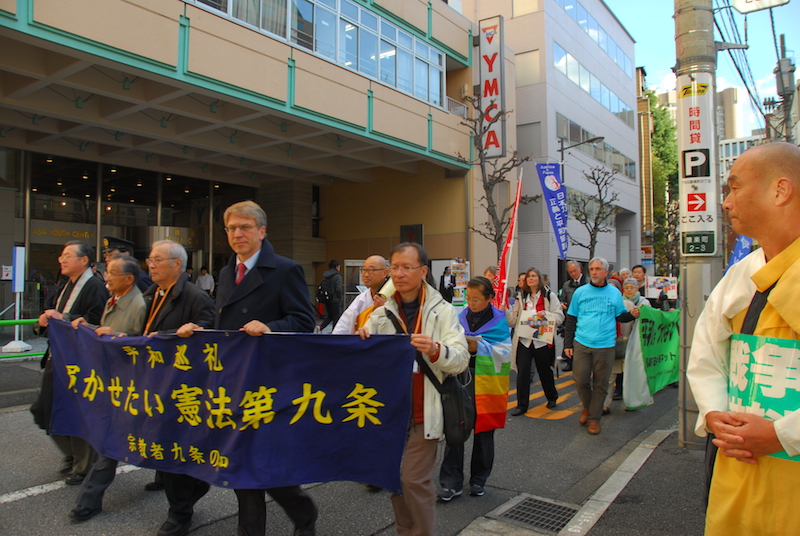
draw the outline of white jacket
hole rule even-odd
[[[469,361],[469,354],[463,328],[460,323],[455,308],[443,299],[440,293],[427,283],[423,283],[426,287],[426,298],[421,311],[422,333],[431,336],[434,342],[439,342],[441,346],[439,357],[435,363],[430,362],[428,356],[422,355],[438,379],[442,382],[447,374],[458,374],[467,368]],[[424,430],[426,439],[439,439],[444,433],[443,413],[440,394],[425,376],[424,383]],[[371,334],[394,334],[398,331],[386,313],[387,308],[393,313],[401,324],[403,323],[396,300],[391,296],[384,306],[374,310],[365,326]]]
[[[563,323],[565,316],[559,298],[553,291],[548,289],[549,293],[545,298],[545,315],[550,319],[555,319],[557,328]],[[513,308],[506,311],[506,317],[508,325],[512,327],[516,327],[520,320],[520,313],[522,309],[523,302],[521,294],[518,292]],[[512,342],[512,367],[516,372],[516,352],[519,339],[518,330],[515,330]]]

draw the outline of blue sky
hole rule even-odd
[[[674,8],[674,0],[604,0],[635,40],[635,65],[645,67],[648,86],[660,92],[675,88],[675,77],[671,70],[675,63]],[[777,97],[774,70],[777,60],[770,19],[769,10],[748,14],[747,20],[749,48],[746,52],[753,77],[756,81],[760,100],[769,97]],[[763,118],[758,121],[743,84],[727,52],[719,52],[717,60],[717,91],[738,86],[739,110],[742,125],[738,136],[749,136],[752,129],[763,127]],[[787,56],[793,58],[796,66],[795,50],[800,50],[800,35],[797,31],[800,21],[800,0],[791,0],[788,4],[773,9],[777,35],[786,34]],[[733,10],[740,33],[744,35],[744,16]],[[800,80],[800,68],[794,75]]]

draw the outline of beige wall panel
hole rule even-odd
[[[376,84],[373,88],[373,129],[378,132],[408,141],[419,145],[427,148],[428,139],[427,115],[430,108],[428,105],[394,90]]]
[[[16,0],[0,0],[0,10],[2,10],[11,13],[16,14]]]
[[[139,0],[135,3],[122,0],[104,0],[100,2],[93,0],[36,0],[34,10],[34,19],[38,22],[117,48],[171,65],[177,65],[179,18],[184,8],[184,3],[176,1],[165,2],[156,0]],[[147,34],[143,35],[141,28],[147,28]],[[87,16],[91,17],[91,24],[87,24]]]
[[[191,21],[191,33],[189,43],[189,71],[243,88],[273,97],[283,101],[287,101],[287,61],[291,48],[266,36],[196,8],[191,8],[187,11]]]
[[[293,56],[296,61],[296,76],[295,105],[366,127],[367,123],[367,92],[370,86],[369,80],[358,74],[305,53],[295,50]]]
[[[470,154],[470,140],[468,127],[461,125],[462,120],[459,116],[436,109],[431,109],[433,120],[433,140],[432,148],[445,154],[455,156],[459,154],[468,159]]]
[[[466,57],[469,55],[469,49],[471,46],[471,41],[467,32],[471,26],[470,22],[443,2],[433,2],[432,27],[432,36],[439,41],[443,43]]]
[[[456,257],[464,258],[466,254],[465,232],[455,233],[432,235],[426,233],[424,237],[424,246],[431,259],[448,259]],[[439,274],[434,274],[438,285]]]
[[[376,0],[374,3],[386,9],[399,17],[399,18],[427,33],[428,20],[427,11],[427,3],[419,0]]]

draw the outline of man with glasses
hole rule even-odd
[[[366,259],[360,271],[362,281],[369,288],[357,296],[341,316],[333,329],[332,334],[342,335],[355,333],[357,328],[363,326],[357,322],[365,310],[382,306],[386,301],[377,294],[385,283],[389,273],[385,259],[379,255],[373,255]]]
[[[103,236],[103,247],[104,261],[106,264],[106,270],[108,270],[108,262],[115,254],[125,254],[130,256],[134,256],[134,251],[135,243],[131,241],[115,237],[110,235]],[[140,270],[139,276],[137,279],[136,284],[140,291],[144,292],[152,286],[153,282],[146,272]]]
[[[275,254],[273,247],[266,237],[266,214],[259,205],[251,201],[242,201],[227,208],[223,215],[228,241],[234,252],[228,264],[220,271],[217,292],[215,330],[242,330],[252,336],[259,336],[271,332],[312,332],[315,325],[314,316],[303,268],[292,260]],[[297,485],[270,489],[235,489],[239,504],[238,535],[243,536],[266,536],[266,514],[265,491],[285,510],[294,524],[294,536],[314,536],[317,516],[317,509],[309,495]],[[190,336],[197,326],[189,324],[177,331],[180,336]]]
[[[396,290],[392,296],[388,297],[384,306],[376,309],[358,333],[364,340],[372,334],[392,334],[403,332],[411,335],[410,343],[419,352],[417,357],[424,360],[441,383],[448,374],[456,374],[465,370],[469,362],[469,353],[463,329],[453,306],[444,300],[437,290],[425,281],[429,271],[427,253],[419,244],[406,242],[397,246],[392,252],[390,270],[392,281]],[[412,414],[401,469],[402,495],[392,494],[391,500],[396,520],[396,530],[400,536],[432,535],[436,533],[435,527],[436,489],[432,476],[436,461],[437,445],[444,432],[443,412],[440,394],[415,362],[412,381]]]
[[[68,279],[67,283],[57,291],[53,307],[45,310],[38,319],[39,333],[43,334],[50,319],[70,321],[81,316],[90,323],[97,324],[100,320],[108,294],[103,282],[98,278],[94,277],[89,264],[94,255],[94,249],[83,241],[68,241],[58,259],[62,275]],[[67,475],[65,481],[68,485],[77,485],[82,483],[94,460],[95,453],[90,444],[78,436],[52,436],[64,456],[60,472]],[[42,360],[44,371],[39,398],[31,408],[35,422],[49,434],[53,400],[54,381],[49,345]]]
[[[135,284],[140,271],[138,260],[129,255],[115,254],[107,260],[106,285],[111,295],[106,304],[99,326],[92,324],[82,317],[73,320],[72,324],[76,330],[81,323],[94,329],[97,335],[109,335],[118,337],[139,336],[143,328],[146,311],[146,305],[141,292]],[[114,479],[119,461],[100,455],[84,481],[77,502],[77,506],[68,514],[71,519],[78,522],[87,520],[102,511],[102,501],[105,491]]]
[[[191,282],[185,272],[189,256],[182,245],[168,240],[154,242],[149,256],[146,260],[154,285],[144,293],[147,311],[142,332],[145,336],[157,333],[174,333],[182,326],[187,323],[204,328],[212,327],[214,320],[214,305],[209,295]],[[159,474],[163,476],[163,483],[169,505],[168,519],[161,526],[157,536],[179,536],[187,533],[190,527],[194,504],[209,490],[209,484],[187,475],[162,472],[157,472],[156,483]]]

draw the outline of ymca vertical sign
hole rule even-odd
[[[479,41],[481,106],[484,113],[484,118],[487,123],[495,118],[499,112],[504,110],[504,48],[503,19],[501,15],[483,20],[479,23],[480,32]],[[505,118],[501,118],[490,127],[483,140],[483,151],[487,157],[504,157],[506,153],[505,132]]]
[[[718,223],[715,149],[717,142],[714,126],[714,87],[712,74],[699,72],[680,76],[677,82],[678,102],[677,111],[678,149],[680,161],[680,182],[679,186],[680,208],[680,227],[682,254],[688,256],[710,256],[716,253]]]

